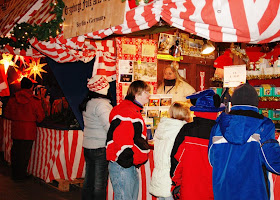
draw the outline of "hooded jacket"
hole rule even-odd
[[[5,108],[4,112],[4,116],[12,121],[11,131],[12,133],[12,139],[27,140],[36,140],[36,135],[37,129],[36,122],[40,122],[44,119],[45,115],[40,100],[37,96],[33,95],[31,89],[23,89],[15,93],[15,96],[11,97],[8,102]]]
[[[251,106],[232,106],[230,114],[222,113],[217,120],[217,124],[212,129],[208,153],[210,163],[213,168],[213,190],[215,200],[234,200],[250,199],[259,200],[265,200],[270,198],[266,187],[266,176],[264,175],[262,166],[266,167],[265,174],[269,171],[273,173],[279,174],[280,170],[280,147],[278,143],[275,139],[275,127],[271,120],[258,114],[258,108]]]
[[[174,141],[178,133],[184,124],[186,124],[186,121],[179,120],[170,118],[162,118],[157,128],[154,138],[154,163],[155,167],[153,171],[152,178],[150,185],[149,192],[155,196],[162,197],[167,197],[171,196],[171,187],[172,183],[170,175],[170,169],[171,165],[170,156]]]

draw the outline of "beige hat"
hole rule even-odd
[[[89,79],[88,80],[87,86],[89,90],[103,95],[107,95],[109,87],[109,84],[105,76],[100,75],[96,75],[94,76]]]

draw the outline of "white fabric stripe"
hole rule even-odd
[[[270,171],[268,174],[269,187],[270,193],[270,200],[274,200],[274,184],[272,176],[272,174]]]
[[[217,144],[228,143],[228,141],[222,136],[215,136],[211,139],[213,140],[213,144]],[[257,142],[260,141],[256,138],[259,138],[259,134],[255,133],[249,137],[247,141],[247,143],[252,142]]]
[[[152,162],[148,159],[149,160],[145,163],[144,168],[145,166],[146,180],[146,189],[147,193],[146,198],[148,200],[152,200],[152,197],[149,193],[149,188],[151,180],[152,175],[151,171],[150,162]]]
[[[137,173],[138,171],[139,181],[139,187],[138,200],[142,200],[143,199],[142,196],[142,182],[141,169],[142,165],[140,168],[136,168]]]
[[[210,154],[211,150],[213,146],[213,144],[209,147],[208,154],[208,159],[209,163],[211,166],[212,167],[213,167],[211,163]]]
[[[75,156],[73,165],[71,178],[72,180],[76,178],[78,173],[79,166],[82,153],[82,145],[83,137],[83,133],[82,131],[78,131],[77,146],[75,152]]]
[[[267,159],[263,149],[261,145],[263,145],[259,142],[263,156],[267,164],[272,170],[273,171],[277,174],[278,174],[279,176],[280,172],[277,172],[269,163]]]
[[[185,143],[199,146],[207,147],[208,149],[208,145],[203,145],[198,143],[186,142]]]
[[[117,157],[115,161],[117,161],[120,154],[127,148],[131,148],[134,146],[132,145],[123,145],[120,150],[116,153]]]
[[[116,115],[112,120],[112,121],[118,118],[119,119],[122,121],[131,121],[133,123],[140,122],[142,124],[142,128],[144,129],[143,125],[143,121],[139,118],[135,118],[135,119],[128,117],[124,117],[120,115]]]
[[[137,150],[138,148],[141,153],[146,153],[146,154],[150,152],[150,149],[146,150],[144,150],[140,149],[135,143],[135,145],[137,148]]]
[[[110,178],[108,178],[108,187],[107,200],[113,200],[113,189],[112,184]]]

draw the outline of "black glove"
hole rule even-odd
[[[133,164],[133,157],[134,153],[131,148],[126,148],[119,156],[117,161],[116,162],[121,166],[125,168],[128,168],[132,166]]]
[[[180,198],[180,185],[178,186],[172,186],[172,193],[174,200],[179,200]]]

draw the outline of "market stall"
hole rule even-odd
[[[76,179],[83,178],[85,174],[85,164],[82,145],[83,133],[81,130],[60,130],[38,127],[37,130],[38,136],[33,146],[32,151],[31,159],[29,164],[28,171],[32,175],[41,179],[48,183],[52,182],[54,180],[67,180],[71,182]],[[143,199],[151,200],[156,198],[151,196],[148,192],[148,189],[153,168],[154,168],[153,157],[153,152],[151,151],[148,162],[139,169],[140,185],[139,196],[139,200]],[[11,120],[2,119],[4,131],[3,142],[1,149],[4,153],[6,161],[10,163],[11,155],[10,153],[12,144],[11,133]],[[108,189],[108,200],[113,200],[113,188],[109,180]]]
[[[18,2],[12,0],[9,4],[10,8],[0,14],[0,35],[4,35],[0,39],[0,51],[9,53],[14,55],[29,56],[33,58],[47,57],[58,63],[74,63],[78,61],[88,63],[94,59],[93,74],[106,75],[108,80],[117,82],[117,101],[121,100],[131,80],[132,75],[129,71],[130,60],[134,69],[141,71],[143,66],[151,66],[159,69],[158,63],[169,65],[175,58],[165,61],[166,57],[157,57],[159,35],[138,39],[119,39],[115,42],[114,34],[122,35],[136,32],[147,29],[160,24],[164,21],[170,25],[188,33],[179,37],[182,38],[197,35],[200,40],[195,42],[195,38],[186,39],[195,46],[202,42],[202,38],[217,42],[224,42],[263,43],[280,41],[278,3],[274,1],[264,2],[260,0],[250,2],[243,0],[234,3],[227,0],[217,2],[203,1],[192,2],[183,0],[175,2],[171,0],[158,0],[146,2],[141,2],[138,6],[133,0],[124,2],[123,21],[119,24],[112,25],[100,29],[66,37],[61,31],[60,21],[64,7],[61,0],[56,2],[55,13],[50,5],[53,0],[45,0]],[[82,130],[60,130],[38,127],[38,136],[32,151],[32,157],[29,167],[29,172],[47,182],[57,179],[73,180],[84,176],[84,160],[82,150]],[[192,85],[196,85],[196,90],[202,90],[210,86],[204,82],[209,79],[213,73],[212,68],[215,56],[206,58],[199,55],[196,59],[194,55],[184,55],[180,60],[182,64],[181,69],[189,68],[186,78]],[[150,199],[155,198],[148,194],[148,187],[153,167],[153,154],[151,153],[148,161],[139,171],[141,183],[139,199]],[[4,127],[3,148],[6,161],[10,160],[11,141],[10,136],[10,122],[4,119]],[[134,55],[122,53],[123,44],[136,44],[148,44],[154,48],[147,48],[145,54],[150,56],[142,56],[143,50],[137,46]],[[41,24],[50,34],[46,35],[47,39],[42,39],[32,33],[33,29],[29,32],[25,31],[29,24]],[[146,78],[153,86],[153,93],[156,93],[157,79],[153,73],[162,73],[155,69]],[[155,112],[155,107],[146,109],[146,115],[150,118],[160,117],[160,112]],[[113,199],[112,188],[109,183],[108,195],[109,199]],[[57,20],[59,23],[49,28],[46,24],[57,22],[52,20]],[[129,70],[120,68],[119,63],[126,64]],[[279,183],[278,179],[274,175],[274,183]],[[103,21],[98,18],[93,18],[97,21]],[[170,35],[178,37],[174,32]],[[95,5],[88,5],[89,9]],[[22,9],[14,9],[18,6]],[[117,56],[116,50],[120,50]],[[144,75],[139,72],[138,76]],[[90,19],[85,20],[90,23]],[[127,51],[132,50],[127,47]]]

